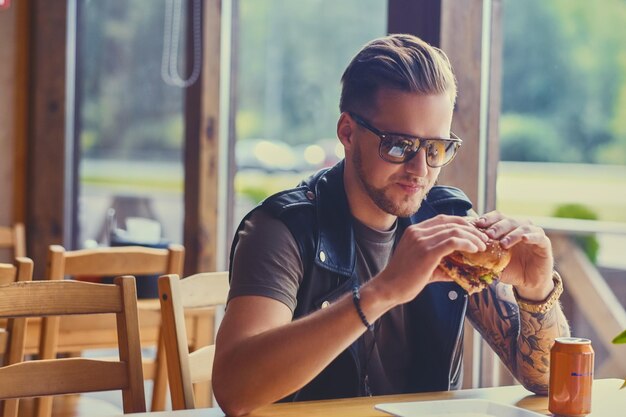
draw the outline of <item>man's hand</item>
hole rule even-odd
[[[388,265],[375,279],[375,284],[380,292],[387,295],[394,304],[401,304],[410,301],[418,295],[429,282],[452,280],[437,268],[442,258],[457,250],[468,252],[478,252],[486,249],[485,243],[488,239],[487,235],[472,225],[469,219],[457,216],[439,215],[425,221],[408,227],[400,240]]]
[[[485,229],[486,233],[490,238],[497,239],[505,249],[510,249],[512,254],[511,261],[502,274],[501,281],[513,285],[521,297],[528,300],[541,301],[548,297],[554,286],[552,281],[553,259],[551,244],[543,229],[528,222],[523,222],[506,217],[494,210],[474,220],[474,224],[478,227]]]

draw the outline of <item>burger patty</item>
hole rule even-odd
[[[480,277],[488,274],[492,275],[492,272],[484,268],[459,263],[455,261],[449,257],[445,257],[443,260],[445,267],[449,269],[455,269],[459,274],[461,276],[473,285],[477,286],[477,284],[481,282]]]

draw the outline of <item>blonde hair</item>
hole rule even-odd
[[[341,78],[342,86],[340,102],[340,111],[364,111],[374,107],[376,93],[381,88],[389,88],[407,92],[414,92],[426,95],[449,94],[452,104],[456,102],[457,84],[449,59],[443,51],[432,46],[415,36],[407,34],[395,34],[373,40],[364,46],[351,61]]]

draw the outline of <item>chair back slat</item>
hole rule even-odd
[[[191,378],[191,382],[194,383],[205,381],[211,381],[212,377],[212,371],[215,353],[215,345],[208,345],[210,346],[205,346],[189,354],[189,366],[193,371],[190,376]]]
[[[192,275],[183,279],[184,283],[181,287],[181,299],[184,308],[200,308],[225,304],[229,289],[229,273],[225,272],[211,272]],[[206,281],[210,281],[209,285]]]
[[[122,312],[122,303],[120,297],[120,289],[115,286],[67,280],[65,281],[39,281],[0,286],[0,316],[9,317],[39,317],[59,315],[86,314],[117,313]],[[14,303],[16,299],[20,299],[19,304]]]
[[[89,249],[79,250],[68,252],[65,256],[65,266],[64,271],[66,275],[85,275],[92,274],[96,269],[101,275],[132,274],[158,274],[167,269],[167,261],[168,249],[160,249],[129,246],[131,247],[120,247]]]
[[[127,385],[127,371],[125,363],[79,358],[60,359],[23,362],[0,368],[0,398],[17,398],[48,395],[60,395],[64,394],[116,390]]]

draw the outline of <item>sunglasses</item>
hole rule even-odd
[[[436,138],[430,139],[420,138],[408,135],[383,132],[377,129],[364,120],[363,118],[352,112],[348,112],[352,119],[358,124],[376,135],[380,138],[379,151],[379,155],[384,161],[396,164],[406,163],[415,157],[421,148],[425,150],[427,165],[432,168],[437,168],[445,166],[452,161],[463,141],[450,131],[451,138]]]

